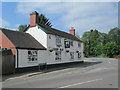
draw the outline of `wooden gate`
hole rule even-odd
[[[0,71],[0,74],[8,74],[16,72],[15,71],[15,56],[13,55],[11,50],[3,50],[5,51],[0,51],[1,54],[0,55],[1,60],[0,58],[1,61],[0,62],[2,62],[2,65],[0,65],[0,68],[3,68],[1,70],[3,71]]]

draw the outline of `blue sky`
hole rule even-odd
[[[2,27],[3,27],[15,30],[18,28],[18,25],[23,24],[29,24],[29,14],[34,11],[37,11],[40,15],[41,13],[45,14],[46,17],[49,18],[52,23],[53,27],[54,28],[62,30],[68,32],[70,27],[74,27],[76,29],[76,33],[81,36],[82,36],[83,32],[84,32],[88,31],[92,29],[96,29],[102,32],[103,32],[107,33],[110,29],[118,26],[118,3],[116,2],[2,2],[2,17],[0,17],[0,19],[2,22]]]

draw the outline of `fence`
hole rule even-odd
[[[3,63],[1,64],[0,65],[0,74],[7,74],[14,73],[15,69],[15,57],[16,56],[12,55],[12,51],[10,50],[6,50],[4,51],[0,51],[0,63]],[[2,68],[2,69],[1,70],[1,68]]]

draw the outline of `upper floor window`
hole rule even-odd
[[[64,41],[65,48],[70,48],[70,41]]]
[[[78,43],[78,47],[81,47],[81,43],[79,41]]]
[[[70,41],[70,45],[73,46],[73,41]]]
[[[56,38],[56,44],[57,46],[61,46],[61,38],[57,37]]]

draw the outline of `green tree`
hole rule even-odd
[[[116,28],[111,29],[108,33],[108,36],[109,42],[117,42],[115,43],[120,44],[120,29],[116,27]]]
[[[103,47],[102,45],[97,45],[95,46],[93,51],[95,56],[101,55],[103,52],[102,53]]]
[[[82,37],[82,39],[84,43],[84,52],[85,56],[95,56],[96,55],[94,51],[94,47],[97,45],[102,45],[100,41],[100,32],[97,31],[99,30],[94,29],[96,30],[92,30],[84,33]]]
[[[83,32],[85,33],[83,34],[82,39],[84,43],[84,54],[86,57],[91,56],[106,55],[108,57],[113,57],[120,54],[120,29],[118,28],[114,28],[110,30],[108,34],[104,33],[98,32],[98,30],[94,29],[96,30],[91,30],[87,32]]]
[[[99,44],[101,44],[99,38],[100,36],[98,30],[91,30],[90,37],[89,35],[90,43],[90,55],[94,55],[93,56],[95,55],[94,51],[94,47]]]
[[[18,30],[18,31],[22,32],[26,32],[25,31],[27,27],[27,25],[19,25]]]
[[[84,55],[85,57],[89,57],[90,55],[90,45],[85,43],[84,44]]]
[[[90,42],[89,36],[90,38],[90,32],[88,31],[89,32],[84,32],[83,37],[82,35],[82,39],[84,43],[84,53],[85,57],[88,57],[90,54],[90,45],[91,47]]]
[[[46,25],[47,26],[52,27],[52,25],[48,18],[44,17],[46,16],[42,14],[39,15],[39,21],[38,19],[39,23],[38,24]]]
[[[104,33],[100,33],[99,31],[100,38],[99,36],[99,40],[101,45],[105,45],[108,41],[108,34]]]
[[[104,54],[109,57],[113,57],[119,55],[120,54],[120,50],[119,47],[120,49],[119,45],[116,44],[118,43],[112,42],[108,42],[108,43],[104,45],[103,50]]]

